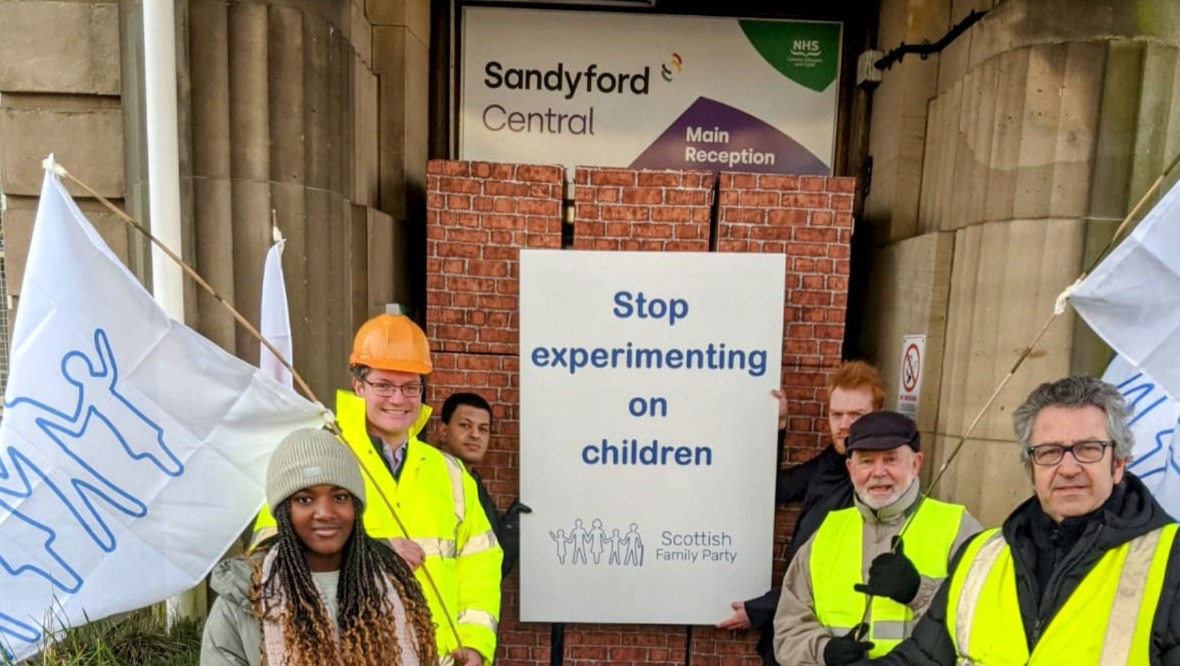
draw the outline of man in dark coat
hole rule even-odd
[[[1014,413],[1015,430],[1024,464],[1031,477],[1036,494],[1010,514],[1000,530],[987,530],[965,545],[956,556],[951,572],[909,640],[873,663],[951,666],[957,663],[1104,664],[1180,665],[1180,540],[1175,539],[1177,527],[1140,480],[1126,470],[1133,446],[1126,404],[1116,388],[1092,377],[1072,377],[1040,385]]]
[[[883,408],[885,394],[883,385],[876,369],[860,360],[844,363],[830,375],[827,383],[828,417],[832,441],[819,455],[799,465],[779,470],[776,482],[776,503],[781,505],[800,501],[800,512],[786,554],[788,565],[797,551],[820,526],[828,512],[852,506],[853,489],[844,460],[846,440],[850,426],[863,415]],[[718,624],[717,628],[737,630],[755,628],[761,633],[756,648],[765,666],[776,666],[773,643],[773,621],[781,592],[780,588],[773,588],[760,597],[731,603],[733,614]],[[775,391],[780,403],[779,426],[779,457],[784,454],[787,420],[785,394]]]

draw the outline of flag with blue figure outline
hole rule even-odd
[[[1160,388],[1173,398],[1180,399],[1180,184],[1175,184],[1159,201],[1120,244],[1072,290],[1068,298],[1076,311],[1115,351],[1152,377]]]
[[[291,430],[323,424],[322,409],[168,317],[115,256],[73,202],[55,174],[47,173],[40,199],[13,335],[4,417],[0,425],[0,654],[19,660],[39,651],[64,628],[151,604],[188,589],[201,580],[251,520],[263,502],[266,461],[278,442]]]
[[[1175,518],[1180,514],[1180,437],[1177,433],[1177,426],[1180,419],[1180,402],[1170,397],[1152,377],[1121,356],[1115,356],[1102,379],[1116,386],[1123,395],[1133,412],[1129,422],[1135,437],[1133,459],[1127,468],[1141,479],[1168,513]]]

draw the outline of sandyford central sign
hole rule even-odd
[[[714,17],[671,16],[467,6],[463,13],[460,149],[461,159],[665,169],[698,169],[829,175],[833,154],[841,35],[840,23],[755,20]]]

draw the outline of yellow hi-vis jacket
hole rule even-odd
[[[829,512],[815,536],[810,555],[810,571],[817,621],[836,635],[843,635],[863,621],[866,595],[853,589],[854,584],[863,583],[863,542],[864,518],[857,507]],[[926,498],[912,517],[904,536],[904,553],[922,577],[940,579],[947,577],[947,568],[965,511],[965,507]],[[914,623],[914,613],[910,607],[886,597],[874,596],[871,602],[868,639],[875,644],[868,654],[871,659],[885,655],[909,635]]]
[[[416,424],[411,428],[399,481],[395,480],[367,432],[364,400],[347,391],[338,391],[336,416],[344,437],[365,470],[366,504],[363,520],[367,533],[377,539],[410,538],[423,548],[426,554],[425,563],[415,571],[434,618],[439,655],[442,659],[460,647],[451,625],[456,626],[463,647],[475,649],[483,656],[484,664],[491,664],[495,652],[501,597],[501,550],[479,500],[476,483],[459,461],[416,438],[430,417],[430,407],[424,406]],[[255,531],[273,528],[276,523],[265,506],[255,523]],[[382,494],[393,506],[409,534],[401,530]],[[426,576],[427,572],[438,589],[437,595]],[[452,618],[444,616],[443,606]]]
[[[948,589],[946,623],[960,665],[1013,666],[1017,665],[1052,666],[1068,664],[1072,666],[1149,665],[1152,627],[1177,526],[1168,524],[1107,551],[1076,588],[1043,631],[1030,656],[1016,589],[1016,580],[1011,549],[998,528],[982,533],[967,546]]]

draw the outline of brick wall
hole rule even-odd
[[[784,459],[795,462],[809,458],[826,443],[822,392],[827,372],[839,362],[846,308],[853,179],[580,168],[575,173],[573,247],[579,249],[654,251],[709,251],[712,242],[718,251],[781,253],[787,257],[787,287],[784,308],[783,375],[792,414]],[[561,248],[562,170],[558,167],[436,161],[428,169],[427,334],[436,353],[426,399],[437,407],[456,390],[474,390],[494,404],[493,442],[480,471],[502,510],[519,493],[518,260],[520,247]],[[695,666],[759,664],[753,653],[754,634],[716,631],[710,627],[568,624],[564,634],[565,664],[684,664],[689,657]],[[505,582],[498,663],[508,666],[550,663],[550,625],[519,623],[516,573]],[[774,579],[783,575],[785,549],[794,521],[793,509],[776,513]]]
[[[696,172],[641,171],[598,168],[579,168],[575,173],[575,230],[573,248],[580,249],[627,251],[709,251],[710,194],[714,184],[712,174]]]

